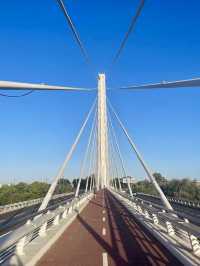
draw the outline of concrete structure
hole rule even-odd
[[[128,177],[123,177],[119,180],[124,184],[128,184],[126,183],[135,184],[137,183],[137,182],[135,178],[130,176],[126,176]]]
[[[97,170],[97,189],[105,187],[108,185],[107,176],[107,170],[108,164],[107,166],[108,158],[108,139],[107,118],[107,113],[106,92],[106,87],[105,74],[99,74],[98,77],[98,148],[97,146],[98,154],[98,158],[97,163],[98,161]]]

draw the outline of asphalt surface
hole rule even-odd
[[[37,264],[37,266],[52,266],[56,265],[63,266],[116,266],[136,265],[140,266],[153,265],[157,266],[172,265],[178,266],[182,265],[175,257],[171,255],[165,247],[160,243],[141,225],[135,221],[133,217],[123,205],[113,197],[111,193],[107,191],[100,191],[94,199],[92,199],[84,210],[79,214],[75,220],[66,230],[62,235],[46,253]]]
[[[28,218],[35,212],[37,212],[38,208],[39,208],[40,204],[35,204],[37,205],[30,206],[0,215],[0,237],[12,231],[25,223]],[[70,199],[75,196],[73,195],[74,194],[70,195],[55,199],[51,200],[48,206],[52,206],[60,202],[65,201]]]
[[[191,207],[183,205],[178,203],[170,202],[174,210],[180,212],[182,215],[185,214],[185,217],[196,225],[200,226],[200,208]],[[158,198],[146,195],[137,194],[137,198],[143,199],[144,200],[149,201],[158,205],[163,206],[163,205],[160,199],[158,199]]]

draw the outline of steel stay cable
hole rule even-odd
[[[112,158],[111,156],[108,157],[109,169],[109,173],[113,182],[113,183],[116,189],[115,182],[115,178],[114,180],[115,177],[113,169]],[[110,142],[108,142],[108,147],[109,155],[111,155]]]
[[[123,39],[119,48],[113,60],[113,64],[112,65],[118,60],[127,41],[136,24],[138,17],[139,17],[144,6],[145,0],[140,0],[140,2],[135,14],[132,19],[127,32],[126,33],[124,39]]]
[[[88,154],[87,158],[89,162],[88,173],[86,184],[86,186],[85,191],[87,192],[89,180],[90,177],[91,167],[92,162],[91,161],[93,157],[92,156],[93,144],[95,136],[95,129],[97,117],[97,107],[96,105],[96,110],[94,119],[93,124],[92,133],[90,139],[90,149],[88,149]]]
[[[110,155],[110,160],[112,172],[114,184],[114,185],[117,190],[116,179],[118,179],[118,174],[118,173],[115,162],[113,154],[113,151],[111,141],[109,141],[109,147],[110,151],[109,153],[111,156]],[[118,181],[119,185],[119,190],[120,188],[120,184],[119,179]],[[110,133],[110,128],[108,128],[109,130],[109,135]],[[109,136],[109,140],[110,140],[110,134]]]
[[[82,42],[74,24],[73,23],[71,18],[67,11],[66,5],[64,4],[63,0],[57,0],[58,3],[66,19],[69,26],[76,41],[83,55],[87,62],[88,62],[89,58],[87,53]]]
[[[80,130],[79,131],[78,135],[77,135],[75,140],[71,147],[71,148],[67,154],[65,159],[61,167],[60,168],[58,173],[54,179],[41,205],[38,211],[40,211],[46,208],[55,190],[58,180],[62,177],[66,167],[73,154],[73,153],[76,148],[77,144],[78,144],[84,130],[93,111],[97,101],[97,98],[95,98],[95,100],[90,109],[84,121]]]
[[[159,194],[164,205],[167,209],[172,210],[173,210],[172,206],[171,205],[160,187],[157,182],[153,175],[149,169],[146,163],[142,157],[135,144],[129,135],[126,129],[120,119],[110,102],[108,99],[108,103],[117,121],[128,140],[128,141],[135,153],[137,158],[145,171],[150,180],[156,189]]]
[[[89,172],[88,172],[90,179],[90,192],[92,188],[92,183],[94,186],[94,179],[93,181],[94,176],[92,174],[92,168],[94,171],[93,167],[94,168],[96,156],[95,155],[95,148],[97,145],[96,146],[97,142],[96,140],[97,138],[97,134],[96,130],[97,126],[97,117],[96,115],[95,128],[93,136],[93,142],[91,148],[90,159],[89,168]]]
[[[80,186],[82,178],[83,178],[83,174],[85,167],[86,161],[88,157],[89,147],[90,149],[91,140],[94,128],[96,116],[97,114],[97,107],[96,105],[96,109],[93,120],[91,127],[91,128],[86,149],[82,163],[80,171],[80,175],[76,191],[75,196],[76,197],[78,197],[79,193]]]
[[[116,138],[114,137],[116,137],[114,133],[114,129],[112,124],[111,122],[111,118],[109,113],[109,109],[108,112],[108,121],[110,129],[111,138],[113,141],[113,146],[115,147],[114,151],[115,149],[116,153],[118,156],[117,156],[121,164],[122,169],[122,173],[124,176],[124,177],[126,176],[126,172],[123,163],[122,165],[122,161],[119,153],[119,149],[118,148],[120,147],[116,146],[119,144],[116,142]]]
[[[122,170],[124,175],[124,177],[126,177],[129,193],[132,198],[133,196],[133,195],[129,180],[128,179],[127,174],[125,168],[124,162],[121,152],[119,145],[119,144],[116,133],[114,129],[114,128],[111,117],[109,108],[108,111],[108,118],[111,126],[111,130],[113,133],[114,138],[117,150],[118,155],[122,166]]]
[[[10,98],[18,98],[27,96],[34,92],[34,90],[31,90],[31,91],[18,95],[10,95],[2,93],[0,93],[0,96]]]
[[[114,148],[113,141],[112,137],[108,138],[112,140],[110,141],[111,149],[111,156],[113,157],[111,157],[113,160],[114,165],[117,179],[118,179],[119,187],[120,191],[122,190],[121,187],[121,185],[119,177],[119,172],[117,166],[115,154],[115,150]],[[108,129],[110,134],[107,135],[111,136],[110,128],[109,126]]]
[[[112,178],[114,185],[115,189],[117,188],[116,183],[116,177],[113,164],[114,164],[113,161],[113,156],[111,156],[112,152],[111,148],[111,144],[109,141],[109,156],[110,154],[109,159],[109,167]],[[108,135],[108,140],[109,138],[109,133]]]

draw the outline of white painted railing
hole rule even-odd
[[[176,211],[171,211],[164,208],[160,206],[156,205],[156,208],[150,201],[148,202],[136,197],[131,198],[131,197],[124,193],[120,193],[113,190],[110,190],[113,194],[133,215],[139,219],[141,223],[147,225],[153,234],[159,233],[163,237],[165,245],[169,246],[171,250],[175,247],[180,253],[179,255],[182,256],[183,261],[188,261],[189,265],[200,265],[200,227],[193,224],[188,221],[183,213],[180,213]]]
[[[32,218],[27,221],[26,224],[15,230],[10,234],[6,235],[2,238],[0,238],[0,264],[2,263],[15,254],[19,255],[23,255],[25,247],[31,242],[35,239],[39,237],[45,237],[49,230],[53,227],[57,225],[64,219],[68,219],[69,215],[73,212],[87,200],[92,196],[91,192],[90,194],[83,194],[78,198],[74,198],[70,201],[67,201],[65,205],[60,205],[55,209],[51,210],[51,206],[45,210],[38,213],[34,214]]]
[[[0,215],[6,213],[23,208],[31,206],[38,204],[40,204],[42,202],[43,198],[36,198],[38,199],[29,200],[15,203],[6,205],[0,206]],[[52,199],[56,199],[71,195],[75,194],[73,193],[75,192],[69,192],[71,193],[66,193],[54,195],[52,198]]]

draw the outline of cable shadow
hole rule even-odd
[[[133,217],[123,205],[113,197],[110,193],[106,193],[107,195],[109,204],[112,211],[112,215],[118,228],[121,240],[129,262],[136,263],[137,261],[137,265],[183,265],[173,257],[168,251],[168,250],[155,240],[153,236],[142,227],[138,225],[135,221]]]
[[[129,265],[122,257],[118,256],[118,255],[114,249],[92,228],[92,226],[87,223],[79,214],[77,217],[77,218],[79,221],[84,227],[94,238],[106,251],[111,258],[117,263],[115,264],[121,266],[125,266]]]
[[[93,200],[91,200],[90,203],[95,205],[101,208],[108,209],[110,209],[108,207],[104,206],[101,204],[100,204]]]

